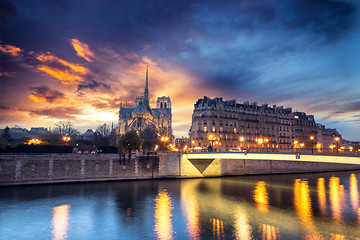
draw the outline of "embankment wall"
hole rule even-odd
[[[167,153],[160,153],[156,156],[142,156],[122,159],[116,154],[81,154],[0,154],[0,186],[13,185],[71,182],[148,179],[171,178],[182,178],[205,177],[257,174],[294,173],[351,170],[360,170],[360,157],[320,155],[314,154],[301,155],[299,159],[292,153],[198,153],[182,154],[178,152],[171,152]]]

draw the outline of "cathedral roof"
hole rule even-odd
[[[152,113],[153,117],[160,117],[162,115],[168,117],[170,116],[171,112],[169,108],[154,108],[152,109],[153,115]]]
[[[134,109],[133,113],[150,113],[146,107],[145,106],[143,102],[139,102],[138,106]]]

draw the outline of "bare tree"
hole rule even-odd
[[[109,136],[111,132],[111,129],[106,123],[101,125],[96,129],[96,134],[97,134],[102,137],[107,137]]]
[[[77,129],[73,128],[72,123],[69,121],[59,121],[55,126],[54,132],[62,135],[75,136],[80,135],[79,131]]]

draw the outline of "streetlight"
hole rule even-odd
[[[64,136],[63,139],[63,140],[65,143],[66,146],[67,144],[67,143],[72,139],[68,136]]]
[[[338,145],[338,143],[340,139],[339,137],[335,137],[334,139],[336,142],[336,146],[337,154],[339,152]]]
[[[311,144],[311,148],[313,154],[313,144],[314,136],[310,136]]]

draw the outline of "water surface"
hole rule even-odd
[[[8,187],[0,189],[0,239],[206,239],[360,239],[360,206],[359,199],[360,171],[308,174],[249,176],[199,179],[108,182],[96,183],[40,185],[36,186]]]

